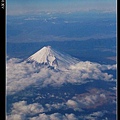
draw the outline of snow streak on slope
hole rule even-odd
[[[79,61],[75,58],[72,58],[71,56],[59,53],[58,51],[54,50],[49,46],[45,47],[44,47],[28,58],[27,61],[32,62],[40,63],[41,64],[45,64],[50,66],[54,68],[55,69],[61,69],[65,68],[63,69],[68,69],[69,66],[77,63]]]

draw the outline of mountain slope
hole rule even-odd
[[[49,46],[46,46],[44,47],[38,51],[34,54],[30,56],[27,60],[27,61],[31,62],[35,62],[41,64],[45,64],[54,68],[55,69],[59,69],[64,68],[68,69],[70,65],[72,65],[78,62],[78,61],[77,59],[65,54],[61,54],[61,53],[53,49]]]

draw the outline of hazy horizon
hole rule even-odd
[[[61,12],[75,12],[79,11],[80,12],[84,11],[88,11],[88,12],[92,10],[93,11],[111,12],[116,12],[117,2],[118,1],[112,0],[96,0],[98,1],[94,0],[37,0],[35,1],[31,0],[27,1],[19,0],[21,1],[17,0],[9,0],[11,1],[6,1],[7,7],[7,9],[6,14],[9,15],[21,15],[25,14],[25,15],[29,14],[33,15],[31,14],[39,14],[41,12],[56,12],[54,13]]]

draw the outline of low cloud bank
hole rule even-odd
[[[74,110],[75,105],[76,107],[77,108],[76,104],[74,104],[72,100],[70,100],[65,103],[49,104],[47,104],[43,107],[41,104],[37,103],[27,104],[27,102],[25,101],[21,101],[14,103],[13,104],[12,110],[10,114],[7,116],[7,120],[27,120],[25,119],[32,120],[74,120],[85,119],[89,119],[96,120],[98,118],[103,116],[107,111],[97,111],[87,115],[82,115],[82,114],[79,116],[74,115],[76,114],[71,113],[67,114],[69,113],[62,114],[60,113],[56,113],[48,114],[46,113],[53,110],[54,109],[58,109],[56,110],[61,109],[59,108],[64,107],[64,109],[68,109],[70,106],[70,105],[74,107],[72,109]],[[59,106],[61,105],[61,107]]]
[[[6,72],[7,79],[7,94],[13,94],[19,91],[23,90],[27,87],[31,85],[34,85],[38,81],[41,87],[45,87],[48,85],[55,86],[59,86],[65,83],[78,83],[80,84],[85,83],[91,80],[100,80],[111,81],[115,81],[112,74],[108,74],[108,73],[103,71],[108,70],[116,70],[116,65],[102,65],[97,63],[93,63],[89,61],[84,61],[86,62],[81,61],[78,63],[74,65],[72,65],[65,71],[58,71],[51,69],[46,66],[35,66],[34,64],[28,63],[17,58],[12,58],[8,60],[7,61],[6,69],[7,73]]]

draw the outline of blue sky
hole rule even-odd
[[[115,12],[116,8],[116,1],[114,0],[25,0],[27,1],[23,0],[9,0],[9,1],[7,0],[7,15],[12,15],[29,14],[37,14],[42,11],[49,12],[67,12],[84,11],[95,10],[102,11],[106,11]]]

